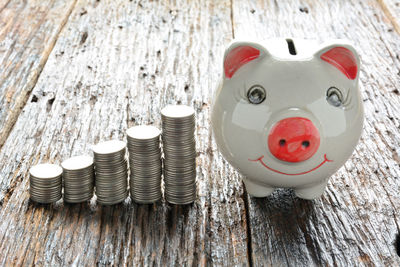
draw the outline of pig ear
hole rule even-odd
[[[333,66],[343,73],[347,78],[351,80],[355,80],[358,76],[360,64],[360,60],[358,55],[356,51],[353,46],[348,43],[344,41],[337,42],[325,45],[315,54],[315,56]]]
[[[236,72],[244,65],[258,58],[264,57],[267,53],[264,47],[259,44],[250,42],[233,42],[225,52],[224,59],[224,75],[226,79],[231,79]]]

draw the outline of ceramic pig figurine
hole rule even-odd
[[[360,62],[357,52],[350,44],[342,40],[336,40],[321,44],[313,41],[292,39],[276,39],[261,43],[241,41],[233,42],[225,52],[223,63],[223,79],[215,94],[212,111],[212,123],[214,135],[219,149],[225,158],[244,175],[244,183],[249,194],[256,197],[264,197],[270,195],[278,187],[293,188],[299,198],[312,199],[320,196],[324,191],[330,176],[336,172],[352,154],[361,134],[363,122],[363,107],[358,86]]]

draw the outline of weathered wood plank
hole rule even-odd
[[[378,0],[386,16],[390,21],[393,26],[394,30],[396,30],[400,35],[400,1],[398,0]]]
[[[396,33],[376,1],[233,1],[233,20],[235,37],[242,38],[250,37],[267,38],[283,36],[290,36],[322,40],[330,38],[346,38],[352,40],[357,46],[362,59],[361,86],[366,115],[364,130],[360,143],[352,157],[339,172],[332,177],[327,190],[321,199],[313,201],[305,201],[297,199],[290,190],[280,190],[267,199],[248,198],[251,237],[251,256],[254,266],[273,265],[308,266],[312,265],[365,266],[399,266],[400,258],[396,253],[394,242],[399,231],[400,217],[400,198],[398,197],[400,188],[400,131],[399,127],[400,101],[398,88],[400,88],[399,69],[400,35]]]
[[[157,1],[148,3],[143,1],[79,1],[60,35],[32,93],[31,100],[36,97],[38,101],[28,101],[0,152],[1,187],[0,264],[77,265],[155,265],[160,266],[183,265],[248,265],[245,208],[240,180],[222,160],[210,138],[209,118],[211,94],[218,82],[220,62],[225,44],[232,38],[230,1]],[[111,138],[123,138],[126,129],[135,124],[148,123],[160,126],[160,109],[167,104],[176,102],[194,106],[197,112],[198,170],[198,199],[193,205],[180,207],[161,203],[154,205],[136,205],[129,201],[113,207],[102,207],[95,204],[67,205],[61,202],[50,206],[38,205],[29,201],[27,172],[31,165],[43,161],[58,162],[71,155],[89,152],[91,144]]]
[[[28,98],[46,62],[49,55],[53,48],[58,35],[65,24],[75,4],[75,1],[46,0],[44,1],[3,1],[0,4],[0,126],[0,147],[3,145],[6,139]]]

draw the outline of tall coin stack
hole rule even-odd
[[[130,169],[130,187],[131,197],[135,202],[145,204],[153,203],[157,201],[161,198],[161,181],[162,167],[160,141],[160,135],[161,133],[159,129],[153,126],[147,126],[144,125],[140,126],[135,126],[127,130],[127,134]]]
[[[60,166],[53,164],[39,164],[30,168],[30,197],[33,201],[44,204],[56,202],[61,198],[62,194],[62,169]]]
[[[61,165],[63,169],[64,196],[64,201],[71,203],[78,203],[90,200],[93,196],[94,184],[94,171],[93,158],[89,156],[76,156],[63,161]]]
[[[125,200],[127,196],[127,173],[126,144],[125,142],[117,140],[112,140],[97,144],[93,147],[95,168],[96,175],[95,178],[96,194],[98,203],[105,205],[111,205],[119,203]]]
[[[195,112],[193,108],[182,105],[170,105],[161,110],[162,120],[162,137],[164,157],[164,173],[165,195],[167,201],[173,204],[188,204],[193,202],[196,197],[196,162],[195,127]]]

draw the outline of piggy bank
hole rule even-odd
[[[351,155],[360,137],[363,123],[363,107],[358,86],[360,63],[359,57],[353,46],[344,40],[334,40],[321,44],[315,41],[296,39],[276,39],[263,42],[234,41],[225,52],[223,62],[223,76],[219,87],[215,93],[212,110],[212,127],[217,146],[227,161],[241,173],[248,193],[255,197],[267,197],[277,188],[293,188],[298,198],[313,199],[323,194],[329,178],[333,174],[340,168]]]

